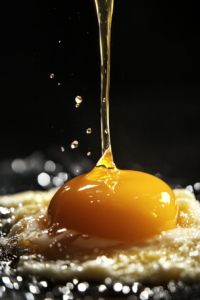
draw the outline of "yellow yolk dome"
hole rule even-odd
[[[62,187],[57,192],[50,203],[48,210],[48,228],[52,227],[52,232],[56,233],[56,231],[63,228],[75,230],[86,235],[91,235],[103,238],[125,242],[130,242],[152,236],[159,233],[164,230],[170,229],[175,227],[177,222],[178,209],[174,193],[168,185],[156,177],[142,172],[120,170],[116,168],[112,169],[107,169],[103,167],[95,167],[91,172],[77,177],[68,182]]]

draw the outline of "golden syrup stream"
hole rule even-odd
[[[95,0],[97,14],[99,25],[100,46],[101,66],[101,131],[102,153],[102,157],[98,162],[96,167],[103,166],[107,168],[114,168],[115,166],[113,161],[113,157],[111,147],[110,135],[109,116],[109,100],[110,78],[110,48],[111,30],[111,26],[113,10],[114,0]]]

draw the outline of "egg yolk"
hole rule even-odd
[[[85,235],[90,235],[102,238],[126,242],[131,242],[158,234],[164,230],[176,227],[178,210],[174,193],[168,185],[158,178],[148,174],[136,171],[120,170],[115,167],[110,169],[100,166],[94,168],[91,172],[77,177],[71,180],[59,189],[51,201],[48,210],[48,228],[51,228],[51,234],[56,234],[57,231],[64,228],[68,230],[74,230]]]

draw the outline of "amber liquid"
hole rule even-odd
[[[94,169],[90,172],[79,176],[68,182],[60,188],[51,201],[48,210],[48,228],[52,230],[51,234],[56,235],[58,230],[65,228],[72,230],[80,234],[111,240],[123,242],[131,242],[149,237],[176,226],[178,210],[176,200],[172,190],[161,180],[151,175],[145,173],[134,171],[125,171],[117,169],[113,161],[110,138],[109,119],[109,98],[110,76],[110,42],[111,24],[114,0],[95,0],[100,32],[101,72],[101,126],[102,148],[102,156]],[[65,238],[62,242],[67,248],[69,243],[69,239]],[[85,240],[81,240],[79,247],[86,245]],[[95,242],[91,247],[95,247]]]
[[[107,168],[114,168],[115,166],[113,161],[113,157],[111,147],[110,135],[109,116],[109,101],[110,79],[110,50],[111,30],[111,26],[113,10],[114,0],[95,0],[96,7],[98,20],[99,24],[100,48],[101,64],[101,132],[102,154],[102,158],[98,161],[97,166],[103,166]]]

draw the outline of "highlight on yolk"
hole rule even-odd
[[[110,169],[98,163],[99,166],[94,168],[91,172],[77,177],[71,180],[59,189],[51,201],[48,210],[48,228],[52,228],[51,232],[55,234],[57,230],[65,228],[68,230],[75,230],[83,234],[112,240],[116,240],[124,242],[130,242],[152,236],[159,233],[164,230],[170,229],[176,226],[178,210],[174,193],[168,185],[158,178],[148,174],[136,171],[120,170],[115,167]]]

